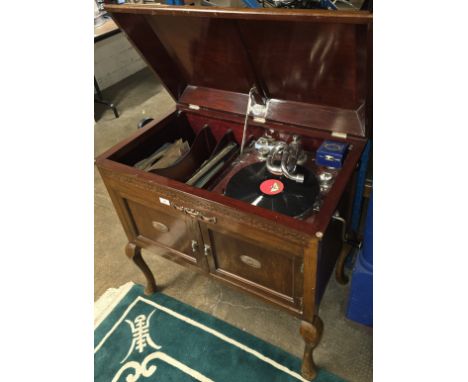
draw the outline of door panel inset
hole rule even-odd
[[[241,278],[280,293],[287,296],[293,296],[293,286],[294,258],[267,248],[260,244],[256,245],[236,237],[210,230],[209,234],[211,241],[211,252],[213,256],[214,267],[214,271],[220,271],[224,274],[230,274],[237,279]]]
[[[196,261],[195,249],[192,242],[196,237],[193,232],[193,221],[188,217],[181,213],[170,213],[157,209],[153,209],[128,199],[126,201],[134,221],[138,234],[157,243],[182,253],[192,258]]]

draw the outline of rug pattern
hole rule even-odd
[[[150,297],[144,295],[142,287],[135,284],[95,330],[95,382],[127,382],[168,381],[181,382],[185,381],[220,382],[254,381],[263,382],[286,381],[307,381],[300,376],[300,360],[286,352],[229,324],[158,292]],[[342,379],[324,370],[320,370],[315,382],[344,382]]]

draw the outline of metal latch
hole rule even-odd
[[[197,241],[196,240],[192,240],[191,245],[193,254],[194,253],[196,253],[198,251],[199,245]]]

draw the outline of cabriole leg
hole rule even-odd
[[[153,275],[147,264],[145,262],[141,254],[141,248],[133,243],[128,243],[125,248],[125,252],[128,257],[134,261],[137,266],[143,273],[146,279],[147,285],[146,283],[145,294],[149,295],[155,293],[157,286]]]
[[[323,329],[323,323],[319,316],[314,316],[313,323],[310,323],[306,321],[302,321],[300,328],[300,333],[303,338],[305,342],[305,347],[303,359],[302,364],[301,373],[304,378],[308,380],[313,380],[317,374],[317,370],[313,358],[313,351],[320,341],[322,335]]]

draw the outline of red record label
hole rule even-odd
[[[280,193],[284,190],[284,184],[280,181],[276,179],[267,179],[260,184],[260,191],[267,195],[276,195]]]

